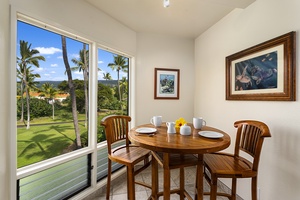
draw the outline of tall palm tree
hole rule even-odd
[[[65,36],[62,35],[61,37],[62,41],[62,46],[63,60],[65,65],[66,71],[68,78],[68,83],[72,105],[72,110],[74,129],[75,129],[76,141],[77,148],[81,148],[82,146],[81,142],[80,133],[78,122],[77,108],[76,99],[75,89],[72,78],[71,68],[68,61],[67,53],[66,40]]]
[[[54,118],[55,102],[55,97],[58,93],[58,89],[53,86],[53,84],[51,84],[47,82],[48,83],[44,83],[41,87],[41,93],[40,97],[41,96],[47,97],[46,98],[50,103],[51,101],[52,107],[52,117],[54,121],[55,116]]]
[[[128,58],[118,55],[114,55],[114,61],[113,63],[109,63],[108,65],[112,70],[116,70],[117,71],[118,87],[119,98],[120,104],[122,99],[122,97],[121,96],[119,78],[120,71],[127,72],[128,70]],[[122,109],[122,105],[121,105],[121,109]]]
[[[25,85],[23,77],[25,74],[24,70],[24,66],[23,66],[19,64],[18,63],[19,67],[18,69],[17,67],[17,78],[20,79],[20,91],[21,107],[21,114],[20,121],[23,122],[24,120],[24,97],[23,99]]]
[[[30,125],[30,116],[29,97],[30,99],[29,93],[29,89],[27,81],[31,80],[32,79],[28,79],[31,71],[27,69],[31,66],[39,67],[39,62],[40,60],[45,61],[45,57],[38,55],[39,51],[35,49],[31,49],[31,44],[28,45],[28,42],[23,41],[25,40],[20,40],[20,53],[21,57],[17,57],[17,61],[19,69],[17,69],[18,74],[18,78],[20,78],[21,86],[21,97],[23,97],[24,88],[26,93],[27,109],[28,116],[27,117],[27,129],[29,129]],[[21,114],[21,118],[22,122],[24,120],[23,116],[24,110],[24,102],[25,101],[21,100],[22,108]]]
[[[37,85],[40,82],[36,82],[35,79],[36,78],[40,78],[40,75],[38,74],[32,74],[33,70],[30,70],[31,67],[28,67],[26,71],[27,71],[26,75],[27,74],[25,82],[26,101],[27,107],[27,125],[26,129],[29,129],[30,127],[30,91],[33,90],[38,90]]]
[[[74,58],[71,60],[76,66],[71,68],[72,71],[77,71],[81,72],[82,70],[84,81],[84,85],[85,103],[85,116],[86,114],[85,121],[85,127],[87,127],[88,117],[89,100],[88,95],[88,89],[89,71],[89,54],[87,49],[86,51],[86,44],[84,44],[83,48],[79,53],[79,59]]]

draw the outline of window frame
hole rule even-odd
[[[135,112],[132,112],[132,105],[134,105],[134,90],[131,78],[129,77],[134,77],[134,56],[119,51],[101,44],[99,42],[87,39],[79,35],[71,33],[76,33],[76,31],[63,27],[54,26],[55,23],[44,20],[43,21],[37,20],[38,17],[34,18],[17,11],[12,6],[11,11],[11,43],[10,56],[11,54],[10,63],[10,88],[10,97],[11,101],[10,110],[11,113],[10,118],[10,156],[16,159],[11,159],[10,165],[12,170],[10,175],[11,179],[10,184],[10,196],[14,199],[16,198],[17,184],[17,180],[41,171],[80,157],[84,155],[91,154],[91,164],[94,166],[91,172],[91,186],[78,196],[83,196],[95,192],[98,188],[105,185],[104,181],[97,182],[97,158],[97,151],[102,148],[106,148],[106,141],[97,144],[97,138],[95,133],[97,133],[97,112],[98,78],[98,49],[100,48],[109,52],[127,57],[128,59],[128,88],[129,92],[128,97],[128,115],[133,117]],[[64,154],[42,161],[17,169],[17,138],[16,119],[15,115],[16,111],[16,67],[14,67],[16,62],[17,42],[17,22],[18,20],[43,29],[89,44],[89,50],[90,54],[89,59],[90,66],[89,89],[89,128],[88,132],[89,136],[88,147],[84,148]],[[124,172],[124,169],[115,174],[117,175]],[[134,120],[130,125],[134,127]]]

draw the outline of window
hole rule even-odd
[[[73,151],[88,145],[88,131],[87,127],[88,101],[88,93],[89,71],[88,67],[89,51],[89,45],[83,42],[72,39],[31,25],[18,20],[18,24],[17,73],[17,122],[18,126],[17,131],[18,168],[25,166]],[[76,102],[72,104],[72,92],[76,98]],[[73,89],[69,84],[67,79],[72,79]],[[62,40],[66,47],[63,48]]]
[[[129,115],[129,80],[130,58],[126,55],[102,48],[98,48],[96,52],[91,52],[96,43],[19,14],[17,24],[16,80],[17,89],[17,114],[16,118],[17,126],[17,187],[18,199],[32,199],[47,195],[54,199],[63,199],[75,194],[85,188],[89,187],[106,176],[107,154],[104,129],[100,125],[100,120],[105,116],[113,114]],[[112,169],[116,170],[122,166],[115,164]],[[60,176],[55,176],[51,173],[61,173],[66,175]],[[95,170],[96,178],[91,177],[93,168]],[[38,185],[39,191],[31,190]],[[92,64],[95,59],[99,60],[97,64]],[[96,59],[90,55],[99,55]],[[89,120],[91,116],[98,120]],[[77,167],[70,169],[71,164]],[[55,187],[64,188],[60,190]]]
[[[97,107],[100,121],[104,117],[108,115],[115,114],[128,115],[128,78],[129,62],[129,58],[99,48],[98,51],[98,109]],[[98,142],[104,141],[106,138],[98,138]],[[98,133],[98,137],[104,137],[104,134]],[[103,127],[99,127],[98,130],[103,132]]]

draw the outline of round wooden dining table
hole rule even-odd
[[[196,185],[197,199],[202,200],[203,198],[203,176],[203,154],[215,152],[223,150],[230,145],[230,136],[225,132],[215,128],[208,126],[204,126],[200,129],[194,129],[192,124],[188,124],[191,128],[191,135],[182,135],[178,133],[170,134],[167,133],[167,128],[166,123],[162,123],[161,127],[155,127],[151,124],[144,124],[133,128],[129,131],[128,136],[131,142],[136,145],[150,150],[155,152],[159,152],[163,153],[163,163],[168,165],[170,154],[194,154],[198,155],[197,172],[198,177]],[[158,180],[157,161],[154,159],[152,159],[152,199],[157,199],[158,184]],[[164,200],[170,200],[170,172],[167,167],[164,171],[164,189],[163,194]],[[213,138],[199,135],[199,131],[211,131],[219,133],[223,135],[222,137]],[[139,133],[135,131],[139,128],[142,128],[154,130],[154,133],[146,133]]]

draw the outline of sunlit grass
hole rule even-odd
[[[76,137],[73,123],[72,114],[66,112],[58,113],[54,120],[50,117],[42,117],[34,119],[30,122],[30,129],[27,130],[23,122],[18,122],[17,135],[17,164],[18,168],[22,167],[38,162],[61,155],[70,151],[74,150],[75,139]],[[88,129],[84,126],[85,114],[78,114],[79,126],[81,136],[86,137]],[[98,113],[98,121],[100,121],[104,116],[112,114],[120,114],[120,111],[111,111]],[[81,138],[83,142],[83,137],[81,137]]]
[[[75,138],[75,133],[73,123],[63,123],[61,124],[56,124],[42,125],[32,126],[27,131],[26,127],[18,128],[17,135],[17,164],[18,168],[38,162],[44,160],[66,153],[70,150],[70,146],[74,144]],[[84,127],[84,123],[79,123],[79,126],[81,135],[87,132],[87,128]],[[44,120],[41,121],[45,122]]]

